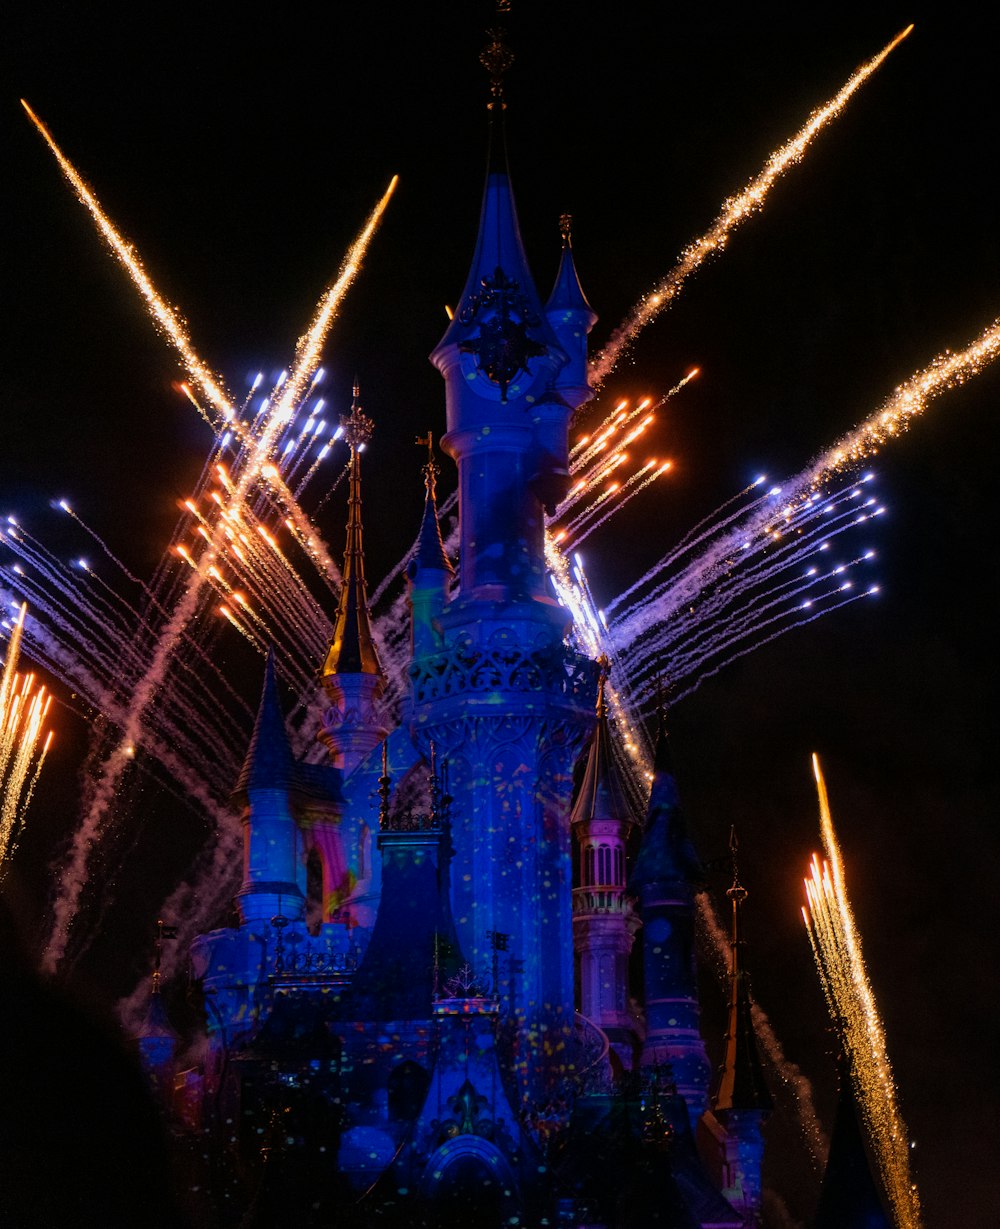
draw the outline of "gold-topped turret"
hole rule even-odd
[[[382,678],[383,674],[372,633],[365,578],[362,533],[360,455],[372,436],[373,421],[361,411],[359,386],[356,382],[350,414],[341,417],[341,423],[350,451],[348,518],[341,589],[331,643],[321,674],[323,678],[343,674],[366,674]]]

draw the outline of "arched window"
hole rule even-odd
[[[584,886],[592,886],[595,881],[595,849],[593,845],[589,845],[585,848],[584,855]]]
[[[624,880],[623,850],[619,847],[616,847],[614,851],[614,859],[615,873],[614,882],[616,886],[624,886]]]
[[[608,845],[603,844],[599,846],[598,855],[598,883],[601,885],[608,885],[612,883],[611,874],[611,851]]]

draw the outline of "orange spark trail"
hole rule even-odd
[[[27,606],[22,604],[11,631],[0,676],[0,877],[3,872],[3,864],[11,849],[51,740],[51,733],[38,751],[50,700],[44,687],[36,689],[34,675],[23,677],[16,672]]]
[[[884,1028],[877,1008],[861,950],[861,941],[847,895],[842,858],[834,830],[825,783],[817,755],[811,757],[819,802],[821,836],[827,861],[822,862],[814,855],[805,885],[808,907],[803,914],[830,1012],[840,1028],[842,1042],[849,1058],[850,1074],[887,1195],[892,1204],[896,1229],[919,1229],[922,1223],[919,1195],[910,1173],[908,1135],[898,1106],[896,1088],[887,1052]]]
[[[217,378],[203,362],[194,350],[184,321],[159,295],[148,276],[133,246],[117,230],[81,176],[56,143],[47,128],[25,100],[20,99],[25,111],[54,154],[64,174],[89,212],[105,240],[143,297],[156,324],[166,335],[181,357],[188,373],[217,412],[228,422],[234,413],[231,401]]]
[[[164,681],[178,644],[199,612],[203,590],[211,581],[209,569],[225,546],[225,522],[221,519],[207,536],[208,546],[195,565],[182,593],[153,650],[147,670],[135,691],[121,731],[119,743],[102,765],[89,812],[75,834],[68,862],[62,875],[60,896],[55,901],[53,926],[45,954],[46,968],[53,971],[65,953],[71,922],[75,916],[86,879],[90,851],[103,832],[116,789],[131,759],[128,749],[141,744],[145,717]],[[337,278],[320,300],[308,330],[297,343],[294,365],[258,436],[246,443],[246,455],[239,478],[227,486],[233,508],[241,509],[251,489],[262,480],[276,438],[295,409],[296,399],[307,389],[329,328],[345,295],[360,270],[363,257],[398,181],[395,176],[348,252]]]
[[[641,331],[672,303],[688,278],[711,256],[724,249],[732,232],[747,218],[761,208],[770,189],[784,171],[801,160],[810,144],[823,128],[839,115],[851,97],[913,29],[911,25],[902,31],[874,57],[858,68],[833,98],[812,113],[803,128],[792,138],[771,154],[761,172],[737,195],[726,200],[718,217],[708,231],[684,250],[675,268],[644,296],[612,336],[606,347],[592,361],[590,367],[591,385],[596,388],[603,382]]]
[[[886,443],[906,430],[913,419],[924,411],[930,401],[978,374],[1000,355],[1000,318],[996,318],[967,348],[955,353],[947,350],[938,355],[924,368],[910,377],[894,391],[881,407],[819,457],[805,476],[807,486],[817,486],[833,473],[875,454]]]

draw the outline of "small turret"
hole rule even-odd
[[[268,653],[262,697],[249,747],[233,795],[234,802],[243,807],[244,841],[244,876],[237,900],[243,924],[269,925],[271,917],[281,912],[293,918],[301,918],[304,908],[304,895],[299,884],[300,832],[290,809],[290,793],[294,787],[295,767],[278,696],[273,651]]]
[[[840,1093],[828,1159],[812,1229],[842,1229],[845,1225],[855,1229],[892,1229],[894,1221],[886,1212],[881,1192],[867,1155],[858,1107],[854,1094],[847,1060],[841,1062]]]
[[[580,1012],[605,1032],[625,1066],[632,1067],[634,1040],[628,1008],[628,959],[639,923],[625,892],[626,847],[636,822],[613,761],[605,695],[609,662],[601,657],[597,705],[597,722],[570,819],[576,842],[578,873],[573,893],[573,924],[574,944],[579,963]]]
[[[323,714],[323,730],[320,736],[330,750],[337,765],[347,775],[387,736],[378,704],[385,682],[372,631],[367,599],[362,538],[360,456],[372,434],[372,422],[362,411],[359,399],[359,387],[355,383],[351,414],[341,420],[351,453],[348,521],[342,575],[342,586],[329,650],[321,672],[322,684],[332,706]]]
[[[136,1039],[140,1060],[155,1094],[168,1109],[172,1092],[176,1054],[180,1038],[172,1024],[163,1002],[161,991],[161,968],[162,946],[165,939],[176,938],[176,929],[159,919],[155,952],[155,966],[152,974],[150,996],[144,1020]]]
[[[702,1116],[707,1104],[710,1068],[699,1028],[700,1011],[694,956],[694,893],[704,876],[684,824],[670,754],[665,718],[661,708],[654,760],[654,771],[646,827],[629,886],[639,896],[647,1025],[641,1065],[646,1068],[670,1064],[679,1094],[685,1099],[693,1122]]]
[[[446,867],[447,825],[436,768],[433,744],[431,750],[430,806],[425,814],[391,815],[389,804],[391,785],[386,747],[383,743],[382,775],[379,779],[380,798],[378,844],[383,864],[382,897],[371,939],[351,989],[349,1012],[357,1019],[404,1020],[430,1017],[442,950],[457,954],[457,943],[447,903]]]
[[[562,251],[555,284],[545,308],[545,314],[569,360],[557,377],[555,387],[563,401],[576,410],[594,395],[587,378],[587,338],[598,318],[587,300],[580,283],[573,254],[571,233],[572,219],[568,213],[560,216],[560,231],[562,239]]]
[[[424,466],[425,502],[415,553],[408,566],[409,596],[411,608],[411,642],[412,656],[417,657],[440,650],[443,641],[437,620],[447,604],[448,589],[454,570],[444,548],[437,514],[436,495],[436,480],[440,471],[434,459],[432,435],[429,431],[425,437],[418,438],[417,443],[428,447],[428,459]]]
[[[713,1100],[713,1113],[722,1130],[718,1133],[724,1154],[726,1179],[723,1192],[732,1205],[749,1217],[759,1218],[762,1198],[761,1169],[763,1150],[762,1123],[773,1105],[764,1077],[753,1026],[748,975],[745,966],[742,909],[749,893],[740,881],[737,864],[737,841],[734,827],[730,840],[733,882],[727,893],[732,909],[729,972],[729,1008],[724,1058]]]

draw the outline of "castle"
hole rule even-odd
[[[722,1227],[761,1224],[763,1124],[771,1104],[754,1038],[741,929],[745,891],[733,865],[728,1025],[722,1069],[713,1076],[702,1039],[694,952],[695,898],[704,874],[686,831],[662,711],[646,812],[635,808],[612,753],[606,666],[577,652],[546,566],[545,517],[567,490],[570,419],[589,398],[586,339],[596,319],[577,278],[568,223],[555,288],[543,304],[523,252],[504,146],[501,49],[494,48],[489,165],[475,253],[453,317],[431,359],[445,381],[447,428],[441,446],[458,467],[458,568],[441,541],[430,436],[424,512],[408,573],[411,633],[408,695],[398,722],[384,706],[385,678],[368,610],[362,535],[362,452],[371,430],[357,394],[344,428],[350,449],[348,517],[342,586],[329,651],[321,666],[323,766],[296,761],[289,743],[273,663],[268,662],[258,716],[233,799],[243,818],[244,858],[236,924],[199,937],[190,955],[208,1042],[199,1066],[176,1072],[174,1036],[155,988],[139,1051],[189,1147],[206,1224],[437,1224]],[[876,1194],[870,1220],[827,1219],[828,1224],[883,1224]],[[844,1145],[843,1173],[859,1151]],[[839,1181],[840,1195],[864,1183]]]

